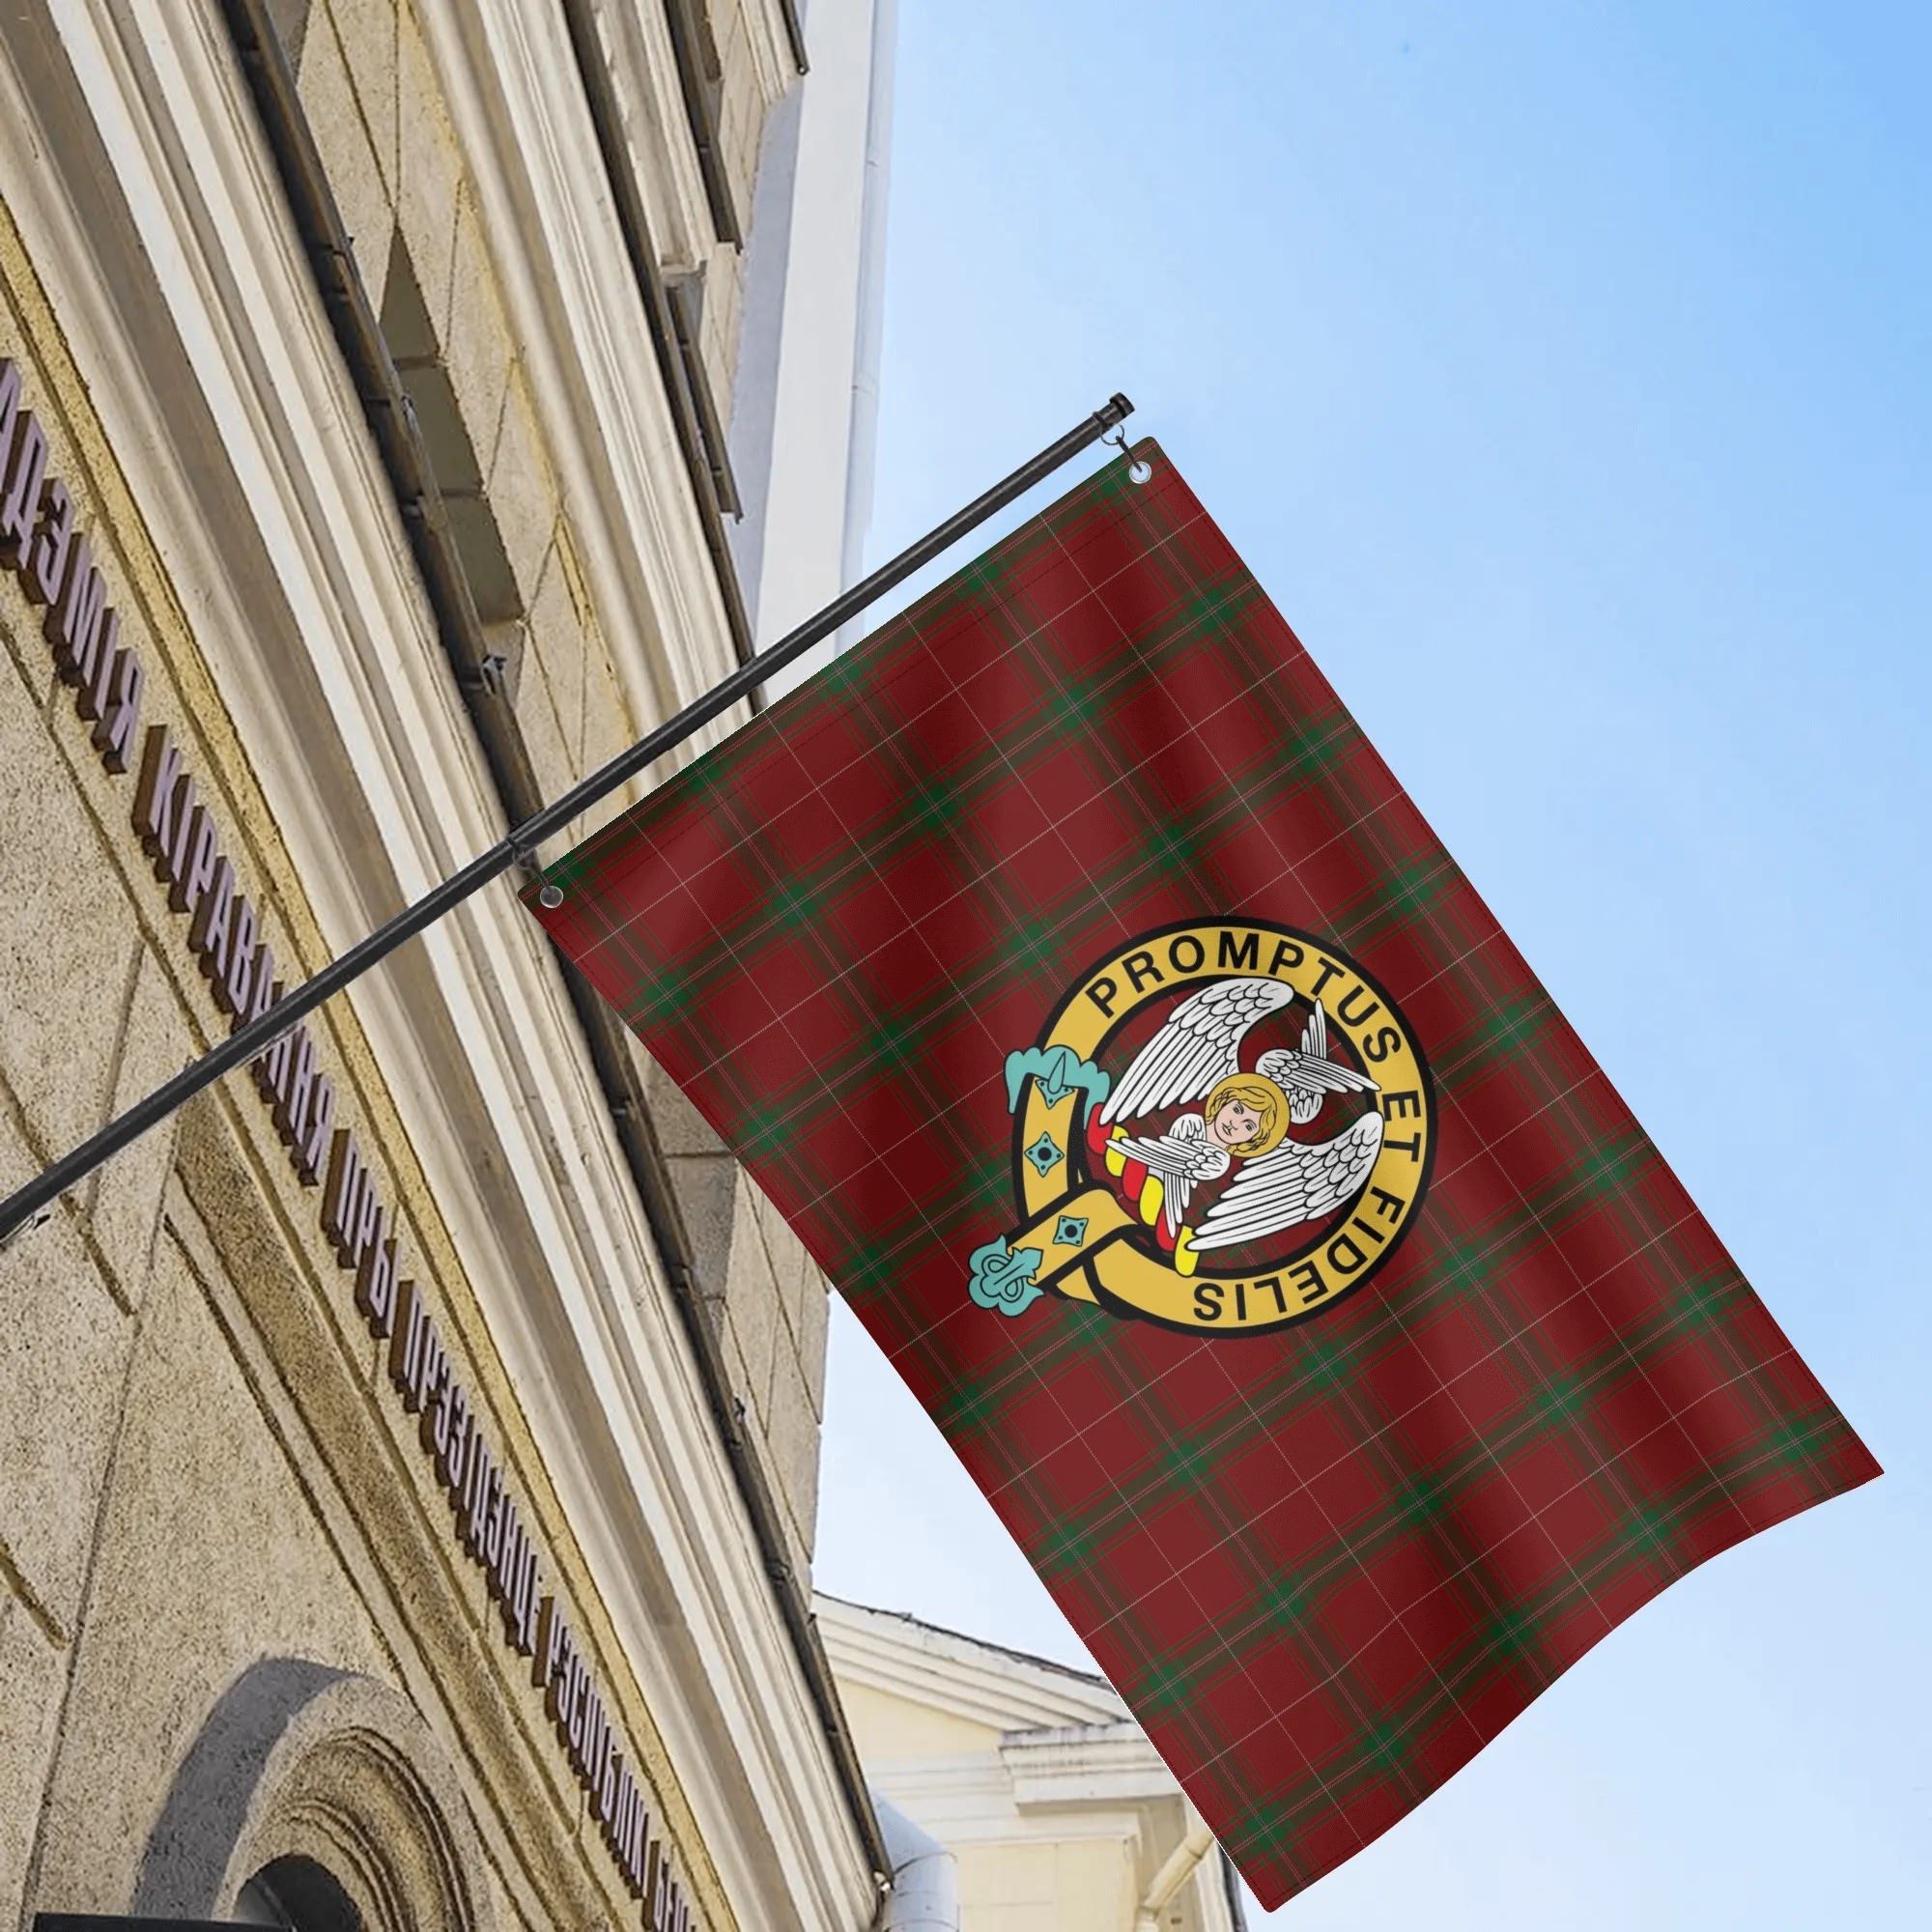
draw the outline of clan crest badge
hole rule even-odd
[[[980,1306],[1017,1316],[1047,1292],[1205,1336],[1253,1335],[1290,1325],[1334,1305],[1378,1271],[1411,1226],[1428,1184],[1436,1128],[1433,1089],[1419,1045],[1391,999],[1341,951],[1306,933],[1261,921],[1195,922],[1140,937],[1091,969],[1052,1014],[1037,1042],[1007,1057],[1016,1224],[970,1256],[970,1295]]]

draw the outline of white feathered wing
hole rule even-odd
[[[1163,1025],[1135,1057],[1103,1106],[1100,1117],[1105,1124],[1206,1097],[1220,1080],[1239,1071],[1239,1047],[1246,1034],[1260,1019],[1288,1006],[1294,998],[1293,988],[1268,979],[1232,979],[1214,981],[1179,1002]]]
[[[1290,1095],[1290,1119],[1302,1125],[1315,1120],[1326,1098],[1331,1094],[1379,1091],[1378,1082],[1330,1059],[1328,1048],[1325,1010],[1318,999],[1304,1030],[1300,1050],[1279,1048],[1261,1054],[1255,1070],[1281,1086]]]
[[[1258,1240],[1324,1214],[1352,1198],[1369,1177],[1382,1139],[1380,1114],[1371,1110],[1328,1141],[1320,1143],[1286,1142],[1270,1153],[1245,1162],[1238,1176],[1205,1215],[1201,1228],[1190,1238],[1195,1251],[1233,1246]]]

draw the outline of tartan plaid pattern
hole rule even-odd
[[[1463,1763],[1613,1626],[1700,1561],[1879,1471],[1543,988],[1159,448],[1141,487],[1117,460],[554,867],[563,905],[534,912],[740,1156],[926,1406],[1265,1906],[1278,1904],[1374,1838]],[[1093,962],[1151,928],[1221,916],[1263,918],[1327,936],[1394,997],[1431,1065],[1438,1116],[1434,1179],[1405,1240],[1369,1287],[1292,1328],[1211,1340],[1050,1295],[1014,1320],[967,1299],[967,1255],[1018,1223],[1004,1065]]]

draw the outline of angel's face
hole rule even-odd
[[[1207,1125],[1208,1137],[1225,1150],[1232,1151],[1253,1140],[1261,1125],[1261,1115],[1236,1097],[1227,1099]]]

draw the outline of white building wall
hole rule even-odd
[[[744,487],[745,513],[732,536],[744,592],[759,646],[771,643],[828,604],[858,575],[869,512],[883,285],[885,202],[896,0],[814,0],[805,18],[812,67],[809,83],[781,103],[768,122],[752,222],[732,430],[732,456]],[[770,696],[789,688],[825,661],[829,644],[772,681]]]

